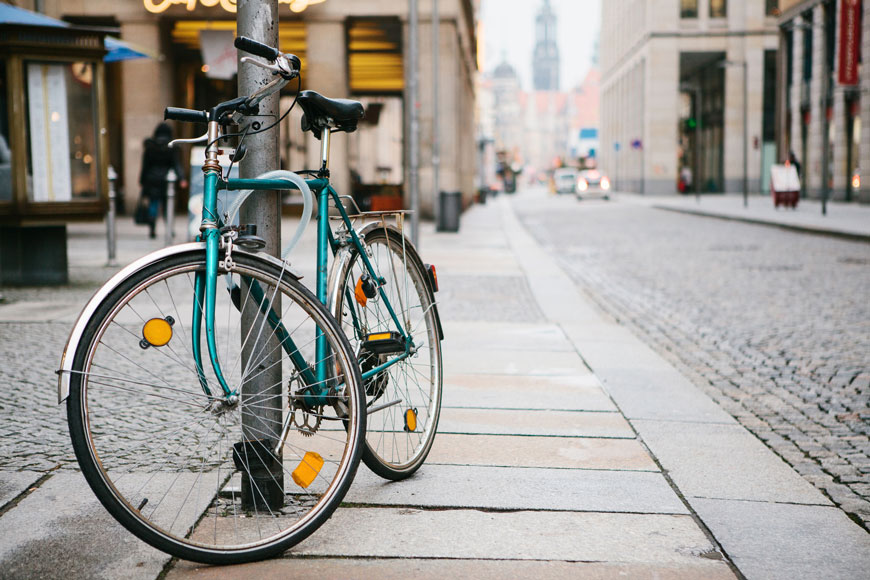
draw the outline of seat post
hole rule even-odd
[[[321,134],[321,159],[322,163],[321,168],[321,172],[325,172],[328,171],[329,158],[330,132],[330,127],[323,127]]]

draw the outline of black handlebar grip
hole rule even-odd
[[[235,38],[234,44],[237,49],[243,50],[249,53],[269,60],[274,61],[278,58],[279,52],[277,49],[249,38],[242,36],[240,36]]]
[[[208,123],[208,114],[204,111],[200,111],[174,107],[166,107],[164,111],[164,120],[171,120],[196,123]]]

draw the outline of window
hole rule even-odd
[[[95,64],[88,62],[63,63],[30,61],[25,63],[27,99],[28,153],[28,176],[27,191],[29,200],[35,202],[71,201],[97,197],[96,116],[94,85]]]
[[[698,0],[681,0],[681,12],[680,14],[681,18],[698,18]]]
[[[727,17],[727,0],[710,0],[710,18],[723,18]]]
[[[765,14],[768,16],[777,16],[780,14],[779,5],[779,0],[765,0]]]

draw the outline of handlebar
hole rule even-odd
[[[234,46],[238,49],[243,50],[249,53],[266,59],[274,62],[280,54],[278,50],[274,48],[244,36],[235,37]]]
[[[282,53],[276,49],[247,37],[241,36],[235,39],[234,44],[236,48],[266,59],[275,64],[267,64],[248,57],[243,57],[240,62],[249,63],[267,69],[275,76],[271,81],[247,97],[241,97],[219,104],[208,112],[172,107],[167,107],[164,112],[164,119],[186,122],[207,123],[211,120],[223,123],[238,111],[243,115],[257,115],[259,103],[267,97],[281,90],[290,80],[299,76],[301,65],[300,59],[295,55]]]
[[[185,122],[204,123],[208,123],[208,117],[207,112],[174,107],[166,107],[164,111],[164,120],[173,120]]]

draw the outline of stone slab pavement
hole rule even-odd
[[[435,233],[430,223],[421,230],[421,254],[438,267],[444,329],[444,403],[441,427],[429,460],[413,479],[393,484],[380,480],[362,466],[343,506],[319,531],[279,559],[235,567],[211,567],[173,560],[135,539],[107,516],[70,460],[52,471],[0,471],[0,578],[294,578],[315,575],[325,578],[473,577],[478,578],[726,578],[861,577],[870,562],[870,537],[670,366],[618,324],[602,316],[578,292],[568,277],[519,225],[506,196],[463,213],[460,233]],[[95,283],[84,283],[80,293],[14,291],[10,304],[0,306],[0,324],[75,319],[75,300]],[[83,278],[97,280],[103,272],[100,233],[94,226],[71,226],[70,261]],[[121,234],[121,262],[148,250],[139,231],[124,223]],[[310,231],[296,255],[313,256]],[[311,264],[301,259],[293,265],[304,274],[312,273]],[[68,305],[48,312],[28,302]]]

